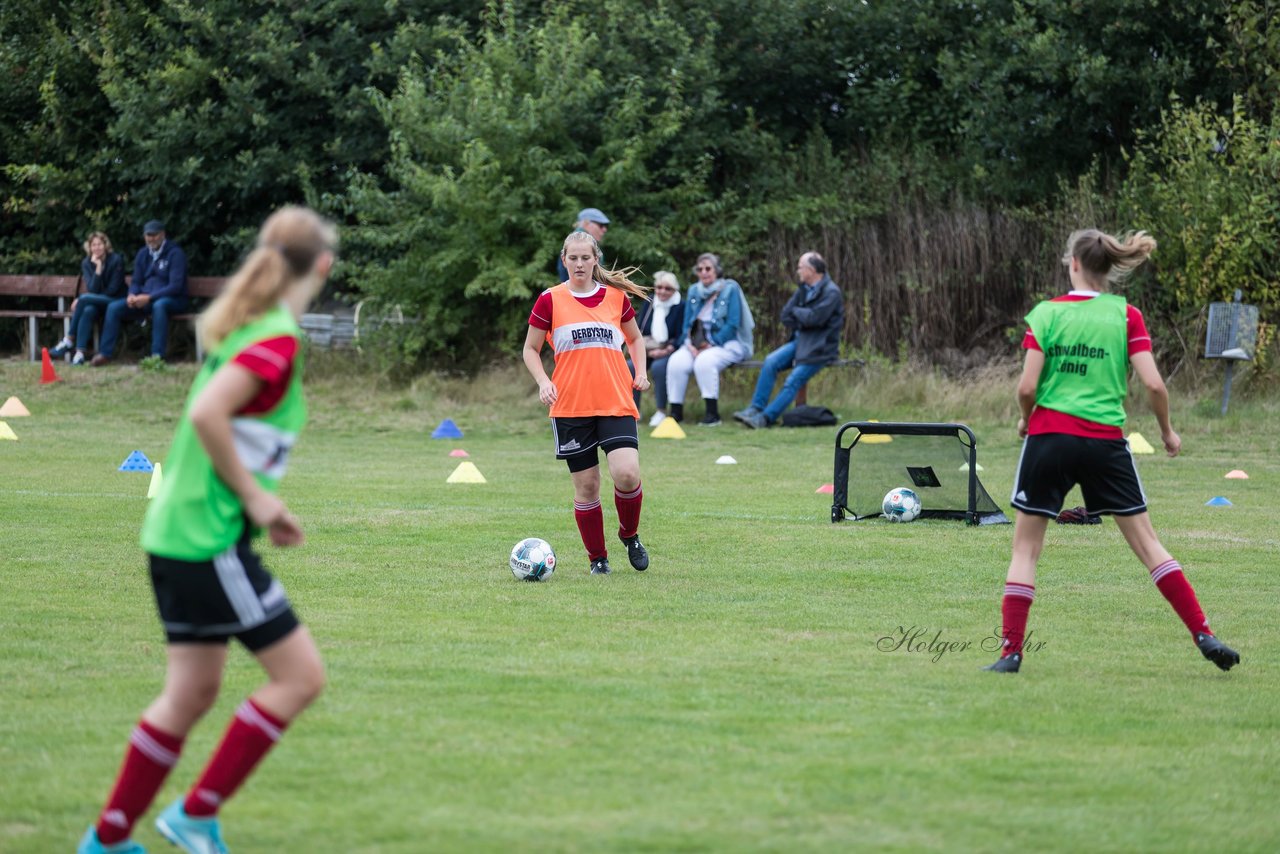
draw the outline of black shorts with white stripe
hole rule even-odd
[[[160,617],[170,643],[225,643],[234,636],[250,651],[258,651],[285,637],[299,625],[282,585],[265,569],[246,538],[209,561],[191,562],[150,555],[150,572]]]
[[[1069,491],[1078,484],[1089,515],[1134,516],[1147,511],[1147,502],[1128,443],[1123,439],[1104,439],[1057,433],[1029,435],[1024,443],[1016,472],[1011,504],[1020,511],[1056,519]]]
[[[638,431],[636,418],[629,416],[590,416],[586,417],[559,417],[551,419],[554,445],[557,459],[565,460],[571,472],[583,471],[599,464],[597,449],[601,449],[607,454],[618,448],[638,448]]]

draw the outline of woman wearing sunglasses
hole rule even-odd
[[[724,278],[720,258],[711,252],[698,256],[694,271],[699,280],[690,287],[685,309],[682,331],[667,364],[667,391],[670,417],[683,421],[683,406],[690,375],[694,375],[705,404],[705,413],[700,426],[718,426],[721,422],[718,406],[720,372],[726,367],[750,358],[753,352],[753,319],[740,285],[735,280]]]

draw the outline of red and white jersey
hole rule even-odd
[[[1033,411],[1028,423],[1028,435],[1058,433],[1092,438],[1123,439],[1123,430],[1119,427],[1098,423],[1056,410],[1037,406]],[[1128,356],[1152,350],[1152,343],[1141,311],[1131,304],[1127,304],[1127,324]],[[1076,302],[1090,299],[1097,295],[1096,291],[1073,290],[1067,294],[1054,298],[1053,302]],[[1029,350],[1042,350],[1032,331],[1029,327],[1025,334],[1022,347]]]

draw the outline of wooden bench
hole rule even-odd
[[[64,336],[70,333],[70,301],[75,299],[82,290],[80,276],[0,276],[0,297],[15,297],[56,299],[56,309],[52,303],[44,307],[30,306],[20,309],[0,310],[0,317],[26,318],[28,322],[28,344],[29,356],[33,361],[39,358],[37,321],[44,319],[62,319]],[[210,300],[219,294],[227,281],[225,277],[188,277],[188,296],[194,301]],[[196,304],[192,311],[172,316],[170,320],[182,320],[194,323],[202,306]],[[197,360],[203,361],[203,349],[198,335],[195,335]],[[126,284],[133,278],[127,275]]]
[[[188,295],[193,301],[200,300],[210,300],[220,294],[227,280],[223,277],[188,277]],[[197,309],[193,311],[173,316],[173,320],[184,320],[192,323],[195,343],[197,361],[202,362],[204,358],[203,346],[199,336],[194,329],[194,323],[200,313]],[[193,308],[201,308],[204,306],[193,306]]]
[[[193,302],[197,300],[209,300],[217,296],[224,286],[227,279],[223,277],[188,277],[188,296]],[[194,328],[194,324],[199,315],[199,310],[194,310],[170,316],[171,321],[181,320],[192,323],[195,343],[197,361],[202,362],[204,357],[203,347],[199,337]],[[95,329],[94,338],[94,346],[96,351],[98,344],[99,331]],[[126,285],[131,284],[132,275],[125,276]],[[203,305],[193,305],[193,309],[202,309]],[[65,317],[70,318],[70,312],[66,312]]]
[[[861,359],[839,359],[825,366],[823,371],[834,367],[865,367],[865,361]],[[736,367],[759,369],[763,367],[763,360],[756,360],[752,359],[736,363],[728,367]],[[797,392],[794,402],[795,406],[807,405],[807,384]]]
[[[25,318],[28,323],[28,344],[29,358],[34,361],[39,358],[38,320],[54,319],[64,316],[70,300],[75,298],[79,285],[79,276],[38,276],[0,275],[0,297],[24,298],[29,301],[42,298],[51,302],[42,305],[30,305],[17,309],[0,309],[0,318]],[[52,301],[56,299],[56,309]]]

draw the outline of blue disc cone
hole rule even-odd
[[[117,471],[126,472],[152,472],[154,468],[152,463],[141,450],[134,450],[124,461],[119,467]]]
[[[433,432],[431,437],[435,439],[448,438],[463,438],[463,433],[451,419],[446,418],[441,423]]]
[[[1233,506],[1231,501],[1222,496],[1218,496],[1212,498],[1204,504],[1206,506]]]

